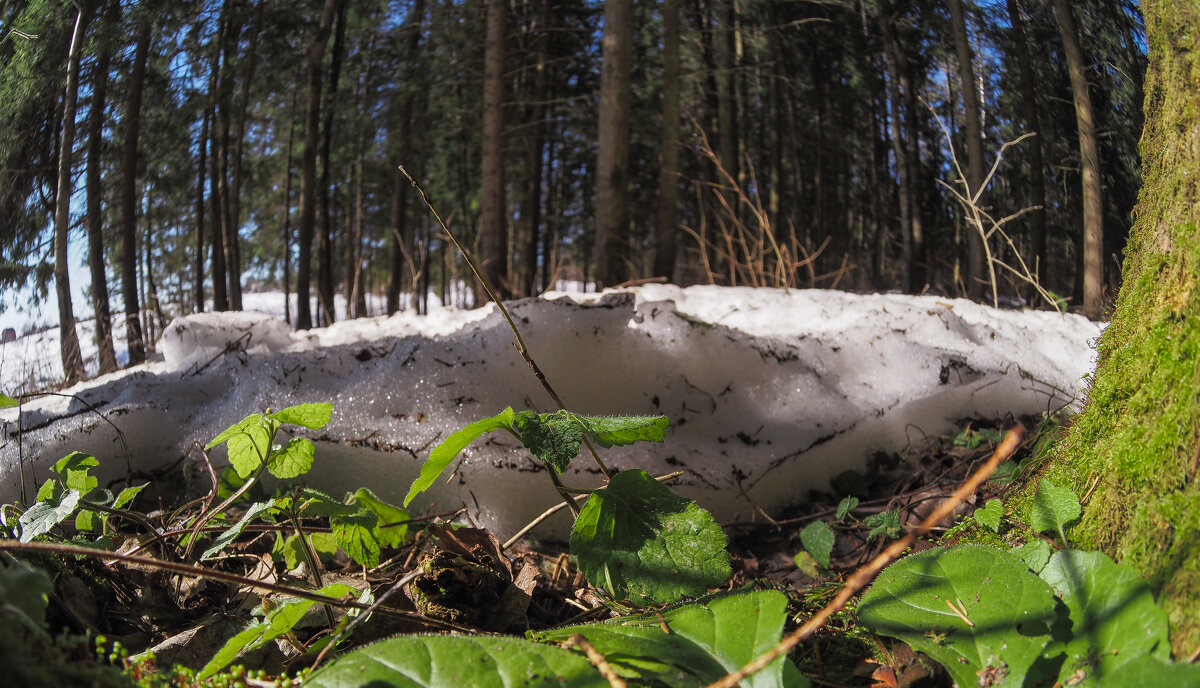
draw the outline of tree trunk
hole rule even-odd
[[[232,179],[229,197],[229,213],[232,231],[227,241],[227,248],[229,256],[228,266],[232,306],[236,310],[242,310],[241,268],[240,255],[241,194],[244,142],[249,100],[252,91],[256,60],[256,50],[262,23],[265,0],[259,0],[256,6],[254,22],[251,31],[245,61],[242,89],[234,135],[232,157],[230,161]]]
[[[215,180],[213,190],[217,203],[217,223],[214,227],[214,232],[220,231],[223,254],[224,276],[227,281],[228,306],[234,310],[241,310],[240,273],[237,232],[232,205],[230,184],[231,164],[230,137],[233,81],[231,64],[236,56],[241,29],[234,20],[231,0],[225,0],[221,11],[218,43],[219,65],[217,72],[217,89],[214,95],[216,116],[213,126],[215,148],[213,157]]]
[[[1110,324],[1099,340],[1099,361],[1085,410],[1074,422],[1046,476],[1060,484],[1071,484],[1083,495],[1091,475],[1100,478],[1070,536],[1085,546],[1097,547],[1136,569],[1152,586],[1159,604],[1168,612],[1175,657],[1188,657],[1200,643],[1200,619],[1195,610],[1199,596],[1200,488],[1197,466],[1200,461],[1200,368],[1196,356],[1200,340],[1200,208],[1195,201],[1200,193],[1200,110],[1196,109],[1195,75],[1200,73],[1200,52],[1195,51],[1195,37],[1200,30],[1200,5],[1194,2],[1148,0],[1141,4],[1146,20],[1149,61],[1145,84],[1145,126],[1142,137],[1143,183],[1126,252],[1124,276]]]
[[[129,365],[133,366],[145,362],[146,348],[141,329],[138,293],[136,232],[138,144],[143,85],[151,35],[151,25],[148,18],[142,18],[138,27],[132,69],[129,77],[122,158],[122,174],[120,199],[121,213],[121,244],[122,294],[125,311]]]
[[[677,249],[677,224],[679,173],[680,97],[680,0],[666,0],[662,6],[663,24],[663,91],[661,145],[662,160],[658,180],[658,203],[656,215],[654,274],[673,282]],[[772,191],[776,188],[777,180],[773,180]]]
[[[979,193],[984,179],[984,167],[979,98],[977,94],[972,52],[968,38],[962,0],[949,0],[951,27],[955,44],[959,76],[963,92],[964,126],[967,148],[967,173],[968,195],[972,197]],[[982,238],[975,229],[968,228],[968,257],[965,278],[969,297],[977,300],[983,296],[986,276]],[[976,203],[983,205],[983,200],[981,195]]]
[[[522,203],[522,221],[526,226],[523,252],[524,266],[522,273],[524,281],[522,295],[535,296],[538,289],[538,261],[539,235],[544,232],[542,210],[543,168],[547,131],[545,99],[547,91],[547,62],[550,31],[549,23],[552,17],[550,0],[539,0],[537,17],[533,28],[537,33],[535,52],[535,72],[529,121],[533,126],[531,141],[527,148],[525,197]],[[542,289],[550,289],[544,283]]]
[[[85,29],[88,19],[82,5],[77,12],[69,50],[67,74],[58,162],[58,173],[54,222],[54,272],[59,315],[60,351],[65,383],[72,384],[82,379],[84,375],[83,364],[73,311],[69,273],[68,252],[70,222],[69,209],[71,196],[73,195],[71,170],[76,126],[75,124],[81,49]]]
[[[1021,10],[1016,0],[1007,0],[1007,8],[1012,30],[1012,48],[1017,58],[1019,77],[1019,87],[1022,103],[1022,114],[1027,132],[1036,134],[1026,145],[1030,151],[1029,166],[1030,203],[1034,207],[1029,214],[1028,224],[1033,251],[1033,272],[1040,284],[1044,276],[1050,275],[1046,232],[1045,211],[1046,204],[1043,147],[1043,140],[1034,84],[1034,77],[1028,53],[1028,45]]]
[[[198,156],[196,186],[193,270],[194,280],[193,288],[194,312],[203,312],[205,307],[204,272],[205,228],[205,195],[207,151],[207,144],[209,132],[209,113],[206,109],[202,115],[202,125],[199,139],[197,143]]]
[[[291,257],[290,253],[292,240],[291,221],[291,200],[294,160],[295,122],[293,116],[289,121],[289,132],[287,148],[287,159],[285,171],[282,236],[282,259],[283,291],[285,299],[285,321],[291,326],[292,318],[290,300],[290,275]],[[295,97],[293,96],[291,112],[295,111]]]
[[[333,268],[334,243],[333,232],[335,221],[331,198],[333,184],[330,177],[333,133],[333,119],[342,63],[345,55],[346,4],[344,0],[338,3],[334,41],[330,64],[330,86],[325,105],[325,120],[321,130],[321,149],[319,155],[321,169],[319,202],[320,206],[319,222],[320,230],[318,242],[318,299],[323,325],[329,325],[336,320],[335,297],[335,282]]]
[[[102,225],[103,221],[103,196],[102,173],[103,135],[110,55],[109,43],[103,42],[99,48],[92,85],[92,98],[88,122],[87,165],[85,183],[87,195],[86,226],[88,241],[88,260],[91,279],[92,302],[96,324],[96,338],[98,347],[99,371],[101,375],[116,371],[118,367],[114,349]]]
[[[901,288],[907,292],[915,291],[913,262],[914,258],[912,230],[913,199],[914,195],[910,192],[912,171],[904,138],[904,127],[901,118],[901,112],[906,102],[901,93],[901,82],[907,70],[904,59],[895,39],[890,4],[885,0],[880,5],[881,32],[887,68],[887,98],[891,105],[891,111],[888,118],[891,148],[896,160],[896,169],[898,184],[898,206],[901,229]],[[908,117],[914,114],[909,110]]]
[[[1083,206],[1082,274],[1083,278],[1083,312],[1093,318],[1101,317],[1103,309],[1103,214],[1099,147],[1096,132],[1096,125],[1087,83],[1087,68],[1079,43],[1079,35],[1067,0],[1054,0],[1053,4],[1068,66],[1076,115],[1080,152]]]
[[[404,62],[405,94],[402,99],[399,114],[395,123],[396,165],[411,165],[413,161],[407,160],[410,154],[411,122],[415,100],[414,85],[418,73],[417,62],[419,56],[421,29],[425,12],[425,0],[414,0],[405,23],[406,39]],[[403,286],[405,244],[412,245],[407,219],[409,197],[412,192],[410,185],[397,169],[394,173],[393,210],[393,230],[391,240],[390,266],[387,296],[387,313],[391,315],[399,310],[399,299]],[[418,274],[411,274],[414,302],[418,288]]]
[[[611,286],[624,282],[628,277],[626,262],[628,178],[633,30],[633,0],[605,0],[604,27],[598,121],[597,188],[595,209],[596,281],[597,288]]]
[[[508,272],[508,234],[505,192],[504,132],[505,120],[504,108],[505,48],[507,29],[507,0],[489,0],[487,6],[483,87],[483,107],[481,169],[480,230],[482,239],[481,266],[484,277],[502,299],[512,296],[512,285]],[[477,291],[477,307],[484,304]]]
[[[326,0],[320,23],[306,60],[307,88],[304,152],[302,160],[300,191],[299,247],[297,278],[297,316],[296,328],[300,330],[310,329],[313,325],[310,299],[311,281],[312,245],[316,211],[316,169],[322,89],[321,65],[339,0]]]

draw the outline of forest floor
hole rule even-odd
[[[763,513],[748,521],[725,524],[734,574],[726,587],[774,588],[789,596],[789,630],[826,604],[836,593],[842,581],[949,496],[992,451],[1005,428],[989,421],[964,421],[955,436],[928,436],[897,454],[878,453],[864,472],[849,471],[835,478],[831,492],[808,494],[808,504],[772,518]],[[440,631],[521,633],[641,611],[614,604],[586,584],[561,545],[521,541],[504,551],[488,532],[468,527],[453,529],[410,523],[407,544],[381,552],[381,564],[367,572],[340,553],[323,561],[323,583],[369,584],[377,601],[386,595],[388,612],[377,611],[354,629],[349,647],[399,633]],[[122,660],[136,677],[179,664],[199,671],[232,636],[253,622],[251,611],[265,602],[261,589],[211,578],[199,580],[141,564],[80,558],[46,563],[60,572],[47,616],[52,628],[104,636],[132,654],[154,647],[155,660],[136,665],[128,658]],[[881,638],[856,625],[852,603],[791,654],[794,662],[815,686],[875,686],[950,685],[944,674],[901,643]],[[212,570],[269,584],[303,587],[310,578],[303,563],[286,573],[277,542],[285,526],[251,527],[219,556],[202,562]],[[248,685],[277,685],[279,675],[293,675],[312,661],[313,654],[302,651],[329,634],[328,620],[345,612],[315,605],[306,620],[280,638],[236,660],[260,673]],[[1060,428],[1055,420],[1024,418],[1022,423],[1031,430],[1018,452],[957,514],[966,514],[1003,493],[1014,474],[1042,456]],[[940,524],[912,548],[916,552],[946,541],[985,540],[989,535],[968,518]],[[800,536],[803,527],[816,521],[829,523],[837,537],[826,568],[805,552]],[[198,505],[157,505],[145,518],[160,523]],[[529,595],[527,607],[515,610],[502,603],[503,591],[514,584]],[[132,536],[117,551],[142,557],[164,557],[161,549],[136,545]],[[415,589],[434,583],[437,600],[420,599]],[[181,676],[176,682],[155,685],[192,685]]]

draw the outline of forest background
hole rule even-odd
[[[816,287],[993,297],[987,255],[1016,266],[1018,254],[1051,295],[1096,318],[1116,290],[1139,179],[1145,40],[1140,9],[1128,0],[1006,0],[1002,2],[851,0],[605,0],[356,0],[207,0],[203,2],[8,0],[0,5],[0,289],[0,308],[34,308],[55,291],[68,381],[82,376],[74,313],[95,313],[101,372],[116,369],[111,327],[125,328],[131,365],[140,362],[172,314],[242,308],[242,291],[267,285],[300,295],[288,319],[299,329],[370,314],[366,294],[386,294],[386,310],[427,309],[429,292],[452,304],[482,303],[466,289],[466,267],[397,166],[404,164],[483,262],[485,272],[506,297],[535,295],[565,280],[599,287],[655,278],[680,283]],[[993,219],[1012,218],[983,245],[962,202],[963,182]],[[86,303],[72,303],[70,246],[89,265]],[[1002,269],[994,277],[999,295],[1033,301],[1034,289]],[[347,297],[347,313],[331,307],[338,292]],[[13,304],[17,291],[34,299]]]

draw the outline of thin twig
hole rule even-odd
[[[742,668],[705,687],[707,688],[732,688],[749,676],[763,669],[817,631],[859,591],[872,581],[878,573],[910,547],[917,538],[929,531],[932,527],[946,518],[992,474],[998,464],[1011,456],[1020,443],[1024,428],[1019,424],[1010,430],[988,460],[958,488],[952,496],[937,507],[915,528],[886,548],[870,562],[856,570],[846,581],[835,597],[805,624],[787,636],[777,645]]]
[[[566,645],[580,647],[584,652],[588,660],[608,682],[612,688],[626,688],[627,684],[615,671],[602,654],[580,633],[576,633],[567,641]]]

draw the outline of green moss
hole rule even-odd
[[[1200,454],[1200,228],[1200,174],[1200,115],[1194,94],[1200,91],[1200,56],[1193,48],[1200,25],[1200,3],[1163,0],[1144,4],[1151,53],[1146,83],[1146,127],[1142,138],[1143,184],[1124,264],[1124,282],[1109,327],[1100,340],[1098,366],[1085,411],[1076,419],[1052,462],[1042,475],[1083,495],[1098,476],[1079,523],[1068,534],[1080,546],[1098,548],[1133,567],[1152,584],[1171,619],[1175,652],[1191,652],[1200,640],[1200,620],[1195,613],[1195,600],[1200,599],[1200,490],[1196,485],[1197,459]],[[1014,502],[1019,514],[1025,514],[1039,476],[1034,477]]]

